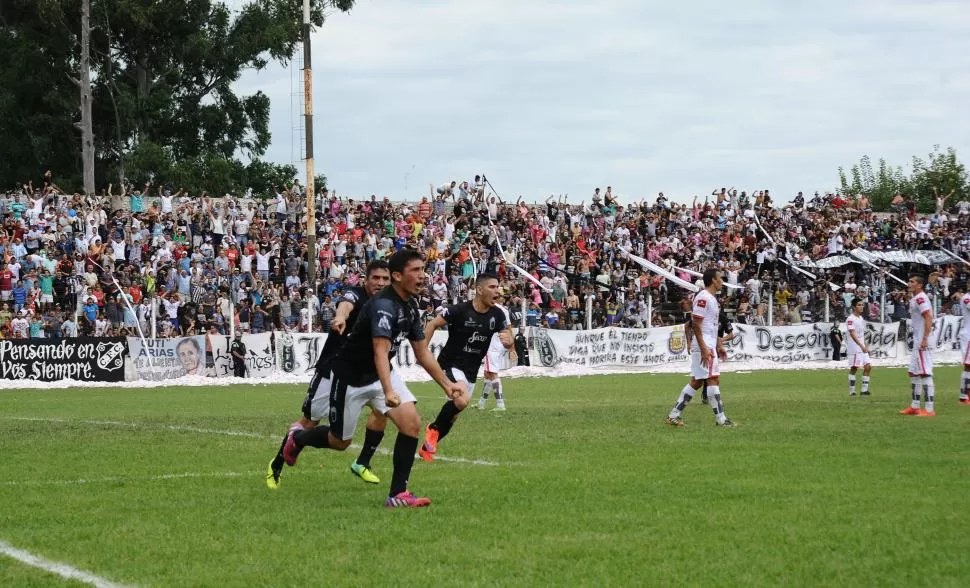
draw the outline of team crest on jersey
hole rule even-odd
[[[495,328],[495,319],[494,317],[490,317],[489,322],[489,330],[494,330]]]
[[[697,302],[697,306],[701,308],[705,308],[706,306],[706,300],[704,299],[699,299]]]
[[[683,325],[675,325],[672,330],[668,339],[668,349],[671,354],[677,355],[683,353],[686,349],[686,337]]]

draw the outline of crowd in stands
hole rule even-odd
[[[939,195],[935,215],[919,215],[904,195],[896,196],[893,213],[874,214],[865,195],[798,195],[780,205],[769,191],[718,190],[689,204],[674,203],[665,196],[621,203],[609,186],[576,203],[560,195],[535,204],[500,200],[484,176],[432,186],[428,195],[405,203],[375,196],[355,200],[322,189],[317,196],[317,278],[308,282],[305,200],[300,183],[274,188],[268,198],[194,195],[168,186],[112,187],[92,197],[60,191],[48,171],[39,187],[29,183],[0,195],[0,336],[7,338],[134,335],[162,337],[208,333],[327,330],[340,292],[361,282],[366,264],[407,246],[425,251],[430,281],[419,305],[430,314],[438,306],[467,298],[470,279],[484,270],[499,275],[515,320],[560,329],[609,326],[650,327],[680,322],[684,291],[626,257],[625,249],[693,282],[697,278],[685,270],[699,271],[716,264],[736,289],[725,289],[725,305],[736,322],[781,325],[822,320],[825,310],[833,320],[843,319],[852,297],[865,298],[870,317],[901,318],[907,301],[897,284],[867,266],[855,263],[828,270],[813,269],[813,262],[860,246],[869,251],[936,249],[940,244],[964,256],[970,249],[970,202],[951,203]],[[959,264],[923,269],[943,306],[970,281],[968,267]],[[808,268],[820,278],[813,281],[791,266]],[[524,278],[513,264],[529,272],[535,281]],[[887,267],[903,276],[908,267]]]

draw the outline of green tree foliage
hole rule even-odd
[[[897,192],[916,202],[918,212],[934,213],[936,191],[947,197],[946,205],[950,206],[955,202],[970,198],[970,184],[965,167],[959,160],[955,149],[949,148],[944,151],[937,144],[926,160],[915,156],[912,161],[912,172],[907,176],[901,167],[888,164],[884,158],[874,165],[869,156],[863,156],[858,164],[853,165],[848,171],[839,167],[840,192],[847,195],[864,194],[869,196],[873,209],[877,211],[889,211],[892,200]]]
[[[259,161],[271,142],[269,127],[270,100],[262,91],[242,96],[234,86],[245,71],[259,71],[274,62],[287,62],[298,49],[302,34],[302,3],[297,0],[249,0],[234,14],[222,0],[92,0],[92,67],[98,184],[117,179],[122,172],[135,183],[151,178],[199,192],[241,191],[249,181],[262,182],[290,175],[290,169]],[[5,0],[0,7],[0,48],[6,63],[0,74],[0,187],[39,176],[46,168],[55,168],[61,187],[76,186],[80,178],[80,144],[73,125],[78,118],[77,88],[71,80],[76,76],[79,41],[79,3],[75,0]],[[313,0],[313,26],[322,26],[325,9],[351,10],[353,0]]]

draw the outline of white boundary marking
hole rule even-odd
[[[205,478],[226,478],[247,476],[248,474],[238,472],[206,473],[184,472],[186,473],[173,473],[148,476],[137,476],[131,477],[117,476],[97,478],[84,478],[68,480],[11,481],[0,484],[0,486],[68,486],[118,482],[134,482],[145,481],[149,482],[184,479]]]
[[[77,580],[94,586],[98,588],[122,588],[124,585],[114,583],[106,579],[73,567],[63,563],[52,561],[15,547],[0,539],[0,554],[4,555],[28,565],[57,575],[67,579]]]
[[[0,420],[58,423],[74,423],[90,425],[123,427],[135,429],[161,429],[194,433],[249,438],[279,440],[281,436],[242,431],[203,428],[185,425],[180,425],[114,421],[108,420],[76,420],[54,417],[0,417]],[[503,464],[489,460],[442,456],[436,455],[434,461],[463,464],[495,467]],[[383,455],[392,455],[392,451],[380,447],[377,452]],[[361,445],[351,444],[351,448],[359,449]]]

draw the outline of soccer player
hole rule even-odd
[[[284,461],[292,466],[305,446],[343,451],[348,447],[355,431],[359,414],[365,403],[391,419],[399,430],[393,453],[393,470],[389,496],[384,503],[387,508],[430,506],[430,499],[413,495],[408,489],[408,481],[418,446],[421,420],[415,406],[416,400],[397,372],[392,370],[391,361],[404,338],[410,340],[415,359],[439,385],[451,400],[464,394],[464,388],[448,379],[429,350],[416,300],[425,286],[425,264],[420,253],[412,249],[401,249],[389,258],[391,285],[369,300],[362,310],[353,331],[335,356],[325,363],[318,394],[313,402],[321,414],[329,414],[329,424],[290,432],[283,449]]]
[[[933,351],[929,344],[929,338],[933,325],[933,310],[928,296],[924,291],[924,277],[912,274],[908,280],[908,289],[912,296],[909,307],[913,337],[913,348],[908,372],[912,388],[911,406],[901,411],[900,414],[926,417],[935,416],[934,403],[935,388],[933,378]],[[922,386],[925,409],[920,407],[920,390]]]
[[[872,366],[864,336],[866,323],[862,313],[864,302],[859,298],[853,298],[851,305],[851,313],[846,322],[848,335],[847,350],[849,369],[849,396],[856,396],[856,374],[859,367],[863,368],[861,395],[869,396],[870,375]]]
[[[717,426],[733,427],[734,423],[725,415],[719,387],[719,359],[725,352],[718,336],[719,306],[716,296],[724,284],[721,272],[715,269],[707,269],[703,275],[704,288],[694,296],[692,306],[691,379],[681,392],[676,403],[665,420],[667,424],[679,427],[684,426],[681,414],[697,391],[706,383],[708,387],[709,399]]]
[[[495,411],[506,411],[503,393],[503,388],[499,373],[514,365],[517,361],[513,337],[513,344],[510,348],[503,341],[503,337],[500,332],[492,336],[488,350],[485,356],[482,393],[476,408],[481,410],[485,409],[490,390],[494,391],[496,403]],[[501,310],[510,326],[508,330],[511,334],[511,321],[508,309],[497,303],[495,307]],[[475,381],[471,379],[471,389],[470,400],[474,395]]]
[[[418,453],[424,461],[432,461],[437,450],[437,445],[450,431],[460,412],[465,409],[470,401],[469,385],[474,386],[478,371],[489,350],[493,336],[498,335],[505,351],[514,346],[509,318],[505,311],[495,305],[501,297],[497,275],[483,274],[477,278],[474,299],[444,309],[439,316],[430,321],[425,329],[425,336],[428,341],[436,330],[448,325],[448,338],[438,357],[438,363],[449,380],[461,387],[462,394],[446,402],[433,422],[428,425],[425,432],[425,441]]]
[[[331,330],[320,354],[302,408],[302,417],[291,425],[269,467],[266,478],[267,487],[278,490],[284,463],[283,450],[290,431],[312,428],[327,414],[320,409],[320,400],[317,396],[318,391],[323,395],[329,395],[329,389],[321,390],[326,362],[333,357],[346,341],[357,320],[359,313],[367,300],[378,293],[391,282],[387,262],[383,260],[373,260],[367,265],[364,286],[349,288],[338,301],[335,316],[331,323]],[[351,471],[366,482],[375,484],[381,481],[370,469],[370,461],[383,438],[386,422],[384,415],[373,410],[367,421],[363,447],[357,459],[351,466]]]
[[[961,385],[959,401],[962,404],[970,404],[970,292],[962,294],[959,299],[961,312],[963,319],[960,335],[960,342],[963,353],[963,362],[964,370],[961,376]]]

